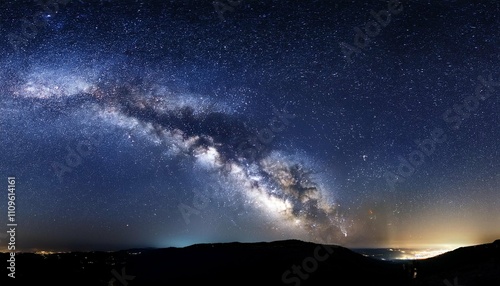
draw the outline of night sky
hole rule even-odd
[[[126,248],[184,246],[196,243],[237,241],[246,242],[294,239],[356,247],[409,247],[428,245],[467,245],[490,242],[500,237],[500,66],[500,4],[496,1],[379,1],[222,1],[113,1],[62,0],[57,4],[42,5],[45,1],[3,1],[0,5],[0,170],[6,194],[8,176],[16,176],[17,245],[22,250],[112,250]],[[5,234],[7,219],[6,211],[1,211],[0,228]],[[0,209],[6,210],[7,195],[1,195]],[[0,249],[6,249],[6,241],[2,237]]]

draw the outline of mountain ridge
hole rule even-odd
[[[190,283],[208,283],[216,285],[227,285],[255,283],[266,285],[317,285],[334,284],[401,285],[442,285],[445,280],[452,281],[457,277],[459,285],[471,286],[476,285],[500,285],[500,245],[499,240],[492,243],[460,248],[435,257],[421,260],[395,261],[384,261],[367,257],[342,246],[312,243],[298,240],[283,240],[279,241],[243,243],[239,242],[196,244],[180,248],[136,248],[111,252],[78,252],[43,255],[31,253],[16,254],[17,282],[22,284],[47,282],[53,285],[67,285],[69,280],[74,285],[124,285],[117,280],[124,277],[131,280],[121,280],[129,285],[176,285]],[[3,280],[7,275],[7,268],[0,270]],[[0,258],[5,261],[9,254],[3,253]]]

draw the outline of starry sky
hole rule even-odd
[[[0,5],[0,151],[0,174],[4,177],[16,175],[17,247],[26,250],[111,250],[135,247],[187,246],[195,243],[239,241],[244,242],[294,239],[356,247],[412,247],[428,245],[466,245],[484,243],[500,238],[500,112],[500,31],[500,4],[496,1],[237,1],[116,1],[62,0],[50,3],[46,1],[3,1]],[[7,223],[6,211],[0,218],[2,233]],[[1,209],[6,209],[8,196],[0,196]]]

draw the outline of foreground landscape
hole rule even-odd
[[[45,284],[56,285],[175,285],[197,283],[221,285],[237,285],[253,283],[260,285],[327,285],[389,285],[500,285],[500,239],[493,243],[460,248],[433,258],[415,261],[385,261],[369,258],[343,247],[321,245],[294,240],[266,243],[234,243],[200,244],[182,248],[147,249],[136,249],[113,252],[23,253],[16,255],[16,279],[7,278],[8,269],[2,266],[2,281],[1,285],[27,284],[38,285]],[[9,257],[9,253],[1,253],[1,260],[6,261]]]

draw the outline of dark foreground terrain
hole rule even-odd
[[[496,286],[500,285],[500,239],[494,243],[462,248],[427,260],[391,262],[377,260],[363,256],[343,247],[320,245],[293,240],[267,243],[234,243],[194,245],[186,248],[138,249],[114,252],[91,252],[59,253],[47,255],[24,253],[16,255],[16,279],[7,278],[8,271],[7,266],[8,253],[0,254],[2,263],[0,285],[169,285],[257,285],[425,285],[468,286],[479,285]]]

